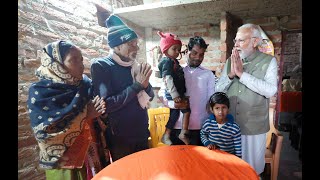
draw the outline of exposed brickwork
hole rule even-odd
[[[231,55],[231,51],[233,47],[233,38],[234,40],[236,34],[237,28],[238,27],[242,24],[242,20],[235,16],[227,12],[223,12],[221,13],[220,30],[220,38],[221,36],[220,42],[221,44],[219,48],[221,52],[220,61],[223,65],[226,62],[227,58]],[[220,65],[222,64],[217,64],[216,68],[215,66],[214,68],[216,72],[216,76],[220,78],[220,74],[222,71],[221,67],[224,67]]]
[[[302,21],[301,16],[286,16],[279,18],[275,17],[271,17],[260,19],[248,20],[244,23],[249,23],[249,22],[258,24],[264,31],[273,43],[275,56],[278,62],[278,64],[280,64],[281,52],[281,45],[283,38],[281,32],[281,30],[285,30],[289,31],[296,30],[302,30]],[[274,97],[270,98],[270,103],[271,107],[275,107],[275,106],[277,99],[278,94],[277,93]],[[300,52],[300,46],[299,42],[296,48],[297,48],[298,52]],[[286,65],[282,68],[287,69]]]
[[[90,76],[90,59],[108,55],[109,48],[106,44],[105,37],[107,33],[107,29],[99,26],[95,15],[96,11],[92,2],[105,5],[105,1],[98,0],[88,1],[79,1],[71,0],[61,1],[52,0],[48,1],[19,1],[18,44],[18,122],[18,179],[30,180],[37,179],[45,179],[45,175],[43,170],[39,169],[38,164],[39,155],[38,152],[38,147],[31,128],[26,103],[28,96],[29,85],[39,79],[33,74],[40,64],[37,51],[41,50],[47,43],[52,42],[58,39],[65,39],[70,40],[82,49],[82,53],[84,57],[85,73]],[[144,29],[136,25],[128,23],[128,25],[135,29],[144,42]],[[130,1],[122,1],[129,5],[136,5],[143,2],[142,1],[132,1],[132,3],[127,3]],[[138,55],[139,62],[146,61],[143,53]],[[144,52],[146,47],[140,47]]]
[[[125,7],[142,4],[144,0],[114,1],[110,0],[104,1],[100,0],[86,1],[68,0],[62,1],[51,0],[47,1],[18,1],[19,5],[18,18],[18,122],[18,179],[30,180],[37,179],[45,179],[44,171],[38,168],[38,148],[31,129],[26,104],[30,84],[38,80],[34,73],[35,69],[40,65],[40,60],[38,57],[38,51],[48,43],[60,39],[68,39],[72,41],[82,49],[85,67],[85,73],[90,76],[90,59],[102,56],[106,56],[109,50],[105,37],[107,33],[107,28],[100,27],[97,23],[94,5],[90,2],[95,2],[102,5],[116,8]],[[230,55],[231,49],[233,45],[232,40],[235,37],[236,29],[239,25],[240,20],[225,12],[221,17],[220,27],[215,25],[207,24],[201,24],[185,26],[168,27],[162,31],[175,33],[179,36],[184,44],[188,43],[189,38],[195,35],[199,35],[203,37],[209,45],[202,65],[211,70],[216,71],[216,75],[219,76],[226,60]],[[282,36],[281,38],[281,30],[302,30],[302,20],[301,16],[285,16],[280,18],[276,17],[267,17],[258,19],[244,20],[244,23],[251,22],[260,25],[265,32],[274,44],[276,58],[280,62]],[[141,44],[138,56],[138,62],[146,61],[146,52],[153,47],[146,47],[146,39],[151,39],[153,45],[158,45],[160,39],[157,35],[155,30],[152,31],[152,37],[146,37],[144,28],[130,22],[124,21],[136,31],[140,38]],[[150,104],[150,107],[158,107],[162,105],[157,96],[158,89],[157,85],[154,89],[156,96]],[[186,64],[186,58],[182,57],[181,64]],[[275,102],[273,97],[270,102]],[[152,2],[158,2],[161,0],[155,0]],[[111,2],[116,2],[112,6]]]

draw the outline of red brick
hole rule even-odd
[[[302,24],[297,22],[289,22],[284,26],[289,30],[298,30],[302,29]]]
[[[19,98],[18,102],[19,100],[19,105],[22,105],[20,106],[24,105],[26,105],[22,103],[26,103],[28,98],[28,93],[19,93]]]
[[[46,38],[47,39],[56,39],[57,40],[61,38],[62,37],[58,35],[58,34],[50,32],[50,31],[37,30],[36,33],[40,36],[42,36]]]
[[[42,17],[42,16],[39,15],[34,13],[28,12],[22,12],[21,11],[20,16],[29,20],[33,22],[34,24],[35,22],[44,24],[45,22]]]
[[[221,61],[220,57],[219,59],[217,58],[212,58],[211,61],[213,63],[220,63]]]
[[[78,36],[79,35],[85,36],[89,38],[89,37],[94,38],[96,38],[100,35],[94,32],[90,31],[89,31],[85,29],[78,29],[77,32]]]
[[[226,43],[222,43],[219,48],[220,51],[226,52],[227,48],[227,44]]]
[[[210,45],[208,46],[207,51],[211,51],[216,50],[216,46],[215,48],[212,44],[208,44]],[[208,43],[207,41],[206,43]]]
[[[267,18],[250,19],[248,21],[247,19],[246,23],[261,24],[264,24],[269,23],[269,18],[265,17]]]
[[[22,127],[30,127],[31,129],[30,124],[30,120],[28,115],[27,114],[24,116],[20,116],[19,114],[18,120],[18,124],[19,128]]]
[[[220,36],[221,43],[222,42],[226,42],[226,38],[227,37],[226,33],[227,35],[226,31],[221,31]]]
[[[269,35],[268,36],[273,43],[280,42],[281,42],[282,38],[282,36],[279,32],[279,34]]]
[[[227,57],[226,56],[226,52],[221,52],[221,62],[224,63],[226,62]]]
[[[18,173],[18,179],[31,180],[35,179],[39,180],[43,180],[47,179],[45,177],[45,171],[41,169],[36,169],[33,167],[31,168],[26,168],[22,170],[19,170]]]
[[[262,27],[263,31],[267,32],[265,31],[272,31],[277,30],[277,26],[274,24],[269,24],[267,25],[261,25],[261,29]]]
[[[38,68],[41,64],[40,60],[36,59],[25,59],[23,62],[24,67],[34,69],[34,68]]]
[[[79,46],[83,51],[83,49],[88,47],[91,43],[84,37],[77,36],[73,36],[69,39],[74,43],[78,45],[76,46]]]
[[[29,146],[36,144],[37,144],[37,142],[34,137],[29,137],[27,138],[20,138],[18,141],[18,149]]]
[[[192,30],[205,29],[205,26],[202,24],[197,24],[195,25],[190,25],[186,28],[188,28],[188,30]]]
[[[64,31],[66,33],[75,33],[77,32],[77,28],[75,26],[61,22],[55,21],[50,21],[51,26],[56,28],[60,30],[58,31]]]
[[[300,16],[293,15],[289,16],[289,21],[297,21],[301,22],[302,21],[302,17]]]
[[[227,27],[227,25],[226,21],[221,21],[220,24],[220,30],[222,31],[226,31]]]
[[[202,32],[201,32],[194,32],[194,36],[201,36],[202,38],[203,34]]]
[[[30,74],[22,74],[24,75],[20,74],[18,76],[18,80],[21,81],[37,81],[38,79],[34,74],[34,73]]]
[[[38,146],[36,145],[34,146],[32,146],[27,148],[23,148],[18,151],[18,160],[21,160],[35,155],[38,150],[35,146]]]
[[[20,139],[27,138],[34,138],[34,134],[32,130],[30,125],[28,126],[19,126],[18,134],[18,138]],[[33,144],[36,145],[36,144],[37,143]]]
[[[86,49],[82,49],[82,52],[84,55],[96,57],[100,56],[100,55],[96,50],[92,49],[88,49],[90,48]]]
[[[36,50],[41,49],[50,41],[46,40],[48,41],[44,41],[35,37],[30,37],[28,36],[23,39],[24,43],[25,43],[29,46],[33,48],[33,50]]]
[[[18,114],[27,112],[27,110],[26,106],[18,106]]]
[[[209,32],[203,32],[202,35],[202,37],[208,37],[209,36]]]
[[[172,26],[170,27],[169,28],[169,32],[175,32],[179,30],[179,27],[177,26]]]
[[[18,49],[18,56],[25,57],[26,56],[26,52],[25,51],[27,50],[19,48]]]
[[[189,38],[193,36],[193,34],[189,33],[182,33],[184,34],[179,34],[179,37],[185,37]]]
[[[208,29],[212,28],[211,27],[210,23],[203,24],[204,26],[204,28]]]
[[[52,16],[49,18],[64,19],[65,19],[65,14],[61,12],[51,8],[47,6],[44,6],[43,3],[39,3],[35,1],[30,2],[32,5],[32,10],[35,12],[40,14],[41,13],[43,14],[44,13],[49,16]]]

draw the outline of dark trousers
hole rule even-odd
[[[173,128],[175,125],[178,119],[180,114],[180,110],[178,109],[170,109],[170,112],[169,119],[166,125],[166,128],[170,129],[174,129]]]
[[[200,130],[189,130],[189,134],[185,135],[190,139],[190,145],[194,145],[203,146],[203,145],[200,138]],[[185,145],[185,143],[181,141],[178,137],[180,133],[181,130],[179,129],[173,129],[170,134],[170,140],[171,140],[173,145]]]
[[[191,112],[191,109],[189,108],[186,109],[170,109],[170,114],[169,119],[166,125],[166,129],[167,128],[172,130],[174,127],[179,117],[180,113],[181,110],[182,113]],[[167,91],[165,94],[165,95],[168,100],[173,100],[171,96]]]
[[[113,162],[121,158],[136,152],[147,149],[149,148],[148,143],[148,139],[136,141],[127,141],[129,140],[127,139],[131,137],[122,137],[112,135],[111,131],[107,127],[106,134],[107,144],[109,148],[111,155],[112,160]]]

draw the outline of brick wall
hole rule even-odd
[[[176,34],[181,40],[183,44],[183,45],[187,45],[188,41],[189,43],[189,38],[195,36],[199,36],[203,37],[207,44],[209,44],[207,51],[206,51],[204,59],[202,63],[202,66],[215,71],[219,67],[220,63],[220,55],[221,53],[219,48],[220,46],[220,30],[218,25],[204,24],[196,24],[198,25],[178,26],[172,27],[168,27],[164,29],[161,29],[162,32],[170,32]],[[152,47],[159,45],[160,41],[160,38],[157,34],[158,29],[153,29],[152,34],[150,38],[152,42]],[[183,56],[179,63],[182,65],[186,65],[186,56]],[[182,50],[186,49],[182,46]],[[155,68],[158,64],[154,64]]]
[[[37,56],[37,51],[43,48],[46,44],[54,41],[58,39],[65,39],[70,40],[81,48],[84,59],[85,69],[85,74],[90,75],[90,60],[96,57],[108,55],[109,48],[106,44],[105,37],[107,33],[107,29],[99,26],[95,15],[96,9],[93,3],[97,3],[107,8],[111,6],[110,1],[106,3],[102,0],[83,1],[71,0],[27,1],[18,1],[18,179],[31,180],[35,179],[40,180],[46,178],[43,170],[39,169],[38,164],[39,157],[38,152],[38,147],[33,135],[30,125],[26,103],[28,96],[28,91],[30,84],[38,80],[33,73],[40,64],[40,60]],[[141,37],[143,42],[144,30],[135,24],[134,28]],[[138,54],[139,61],[144,61],[145,55]],[[126,1],[129,5],[134,5],[138,1]],[[146,49],[143,45],[140,49]]]
[[[207,44],[209,44],[208,48],[203,61],[202,66],[214,71],[220,72],[221,65],[220,60],[221,53],[219,48],[220,46],[220,29],[218,25],[202,24],[195,25],[179,26],[172,27],[168,27],[159,31],[166,32],[170,32],[176,34],[182,41],[183,45],[187,45],[189,38],[197,35],[203,37]],[[147,47],[147,59],[151,58],[151,60],[147,61],[152,63],[154,73],[152,75],[151,79],[150,79],[152,86],[156,88],[155,93],[157,93],[160,86],[161,80],[160,78],[155,77],[155,72],[158,71],[157,65],[158,65],[157,61],[152,59],[153,58],[152,52],[150,51],[154,46],[159,46],[160,42],[160,38],[157,34],[158,29],[152,29],[151,35],[145,38],[149,39],[149,47]],[[159,100],[157,95],[151,103],[150,102],[150,107],[158,107],[163,106]],[[184,55],[180,61],[181,66],[186,66],[186,58]],[[183,50],[186,48],[184,47],[181,49]]]
[[[96,19],[94,5],[87,1],[67,0],[61,1],[57,0],[41,1],[19,1],[18,2],[18,178],[27,180],[36,179],[45,179],[44,172],[38,168],[38,148],[31,129],[26,104],[30,84],[38,80],[34,75],[35,70],[40,64],[40,60],[37,56],[37,52],[48,43],[60,39],[69,39],[81,48],[84,57],[85,73],[90,75],[90,59],[101,56],[107,55],[109,49],[105,42],[105,36],[107,33],[107,29],[99,26]],[[203,37],[209,45],[202,65],[205,67],[215,71],[218,76],[225,62],[221,60],[228,57],[226,53],[224,57],[222,52],[227,52],[226,46],[221,45],[221,25],[203,24],[194,25],[175,27],[169,27],[161,31],[175,33],[181,38],[184,44],[188,43],[189,38],[195,35],[199,35]],[[245,22],[251,22],[260,25],[274,44],[277,60],[279,61],[281,53],[281,30],[289,30],[302,29],[301,20],[300,16],[286,16],[281,18],[269,17],[258,19],[245,20]],[[152,47],[159,44],[160,39],[157,35],[155,29],[152,30],[151,37],[145,36],[145,29],[126,21],[126,23],[134,29],[141,38],[141,42],[140,51],[138,55],[138,62],[146,61],[146,56]],[[89,2],[94,2],[105,6],[110,8],[112,0],[105,1],[99,0],[93,0]],[[162,106],[157,97],[151,102],[150,107],[157,107]],[[141,1],[125,1],[130,5],[137,5],[142,3]],[[118,1],[113,7],[123,7],[124,1]],[[158,90],[157,81],[154,76],[152,83],[155,84],[155,95]],[[151,38],[151,46],[146,47],[145,40]],[[185,63],[185,57],[182,57],[181,64]]]
[[[301,51],[302,37],[302,33],[300,32],[292,32],[290,33],[285,33],[284,42],[283,41],[284,48],[282,52],[283,62],[283,76],[289,76],[292,80],[292,78],[297,79],[301,79],[302,77],[301,70],[296,70],[294,73],[293,70],[296,66],[302,65],[301,58]]]
[[[109,4],[113,3],[113,5],[115,8],[119,8],[126,7],[135,6],[144,4],[143,0],[128,0],[130,1],[126,0],[109,0],[108,4],[111,3]]]
[[[245,21],[244,23],[253,23],[259,25],[261,27],[272,42],[274,47],[274,54],[277,60],[278,64],[278,66],[280,65],[281,53],[282,35],[281,31],[285,31],[302,30],[302,17],[300,16],[285,16],[283,17],[268,17],[257,19],[250,19]],[[272,96],[270,103],[271,103],[271,107],[275,107],[275,104],[277,100],[277,95],[279,94],[276,94],[273,98]],[[296,49],[300,50],[300,46]],[[279,74],[281,73],[283,72],[279,72]],[[278,82],[281,83],[281,81]]]
[[[275,52],[275,58],[276,56],[278,63],[280,60],[281,52],[281,48],[282,36],[281,31],[283,31],[302,30],[302,17],[300,16],[286,16],[282,17],[269,17],[258,19],[254,19],[246,20],[245,23],[251,23],[258,24],[262,28],[269,38],[273,43]]]
[[[243,24],[242,19],[239,18],[227,12],[222,12],[221,14],[220,29],[221,33],[220,38],[221,43],[220,47],[221,55],[220,60],[222,63],[222,67],[219,68],[222,70],[223,66],[228,58],[230,57],[232,50],[232,49],[234,45],[233,40],[235,37],[237,32],[237,28],[241,25]],[[215,74],[219,77],[220,77],[220,75],[221,71],[220,71]]]

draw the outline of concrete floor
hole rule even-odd
[[[301,180],[302,178],[302,163],[300,159],[299,161],[299,152],[291,146],[289,138],[289,132],[287,132],[281,131],[284,137],[281,153],[279,170],[278,179],[279,180]]]
[[[291,141],[289,139],[289,132],[280,131],[284,137],[281,152],[280,158],[280,162],[278,176],[278,180],[301,180],[302,178],[302,163],[299,159],[298,150],[294,149],[291,145]],[[270,170],[268,171],[267,169],[270,168],[270,164],[266,169],[265,172],[261,177],[262,180],[270,180]]]
[[[289,138],[289,132],[280,131],[282,134],[284,138],[282,144],[282,146],[280,158],[280,163],[279,167],[278,180],[301,180],[302,178],[302,164],[300,160],[299,159],[299,154],[298,150],[296,150],[291,146]],[[261,180],[270,180],[270,172],[268,173],[262,174]]]
[[[302,178],[302,163],[300,159],[299,158],[299,151],[294,148],[291,145],[291,140],[289,139],[291,123],[291,119],[294,118],[293,114],[287,113],[283,114],[279,114],[281,115],[281,122],[285,124],[283,125],[279,125],[280,131],[284,138],[283,141],[280,158],[280,162],[278,176],[278,180],[301,180]],[[273,118],[272,120],[274,110],[271,107],[269,110],[270,123],[273,122]],[[270,174],[264,174],[262,179],[265,180],[270,180]],[[273,124],[270,124],[270,128],[274,128]]]

